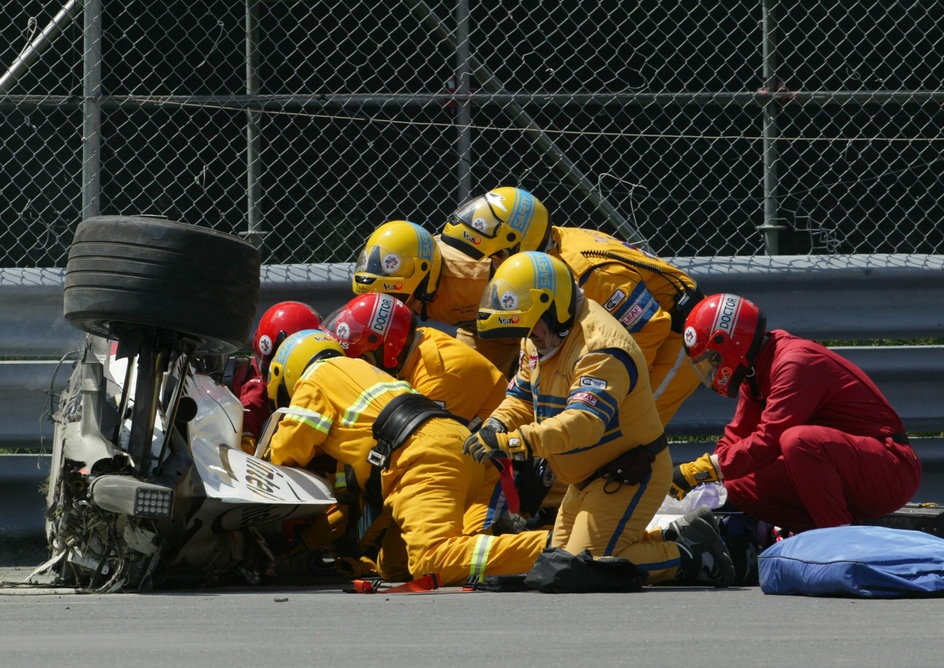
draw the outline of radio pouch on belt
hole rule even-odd
[[[636,447],[598,469],[600,475],[610,481],[622,484],[632,485],[640,483],[651,471],[651,465],[657,454],[667,447],[667,441],[664,434],[657,439],[650,443]]]
[[[597,479],[602,478],[606,481],[605,490],[610,490],[609,486],[612,484],[616,486],[613,491],[623,485],[637,485],[651,473],[651,465],[657,455],[667,447],[667,440],[664,434],[650,443],[638,446],[622,454],[618,457],[599,468],[595,473],[580,483],[576,483],[576,487],[581,490]]]

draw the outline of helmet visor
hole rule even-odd
[[[506,248],[501,247],[508,241],[498,238],[505,221],[498,214],[488,197],[479,197],[458,208],[446,221],[442,234],[443,241],[475,259],[488,257]]]
[[[704,385],[711,388],[722,362],[722,357],[719,351],[709,350],[703,353],[698,357],[691,360],[692,365],[696,373]]]
[[[415,270],[414,264],[410,259],[401,257],[399,253],[379,245],[375,245],[364,248],[360,254],[354,268],[354,272],[372,274],[377,276],[407,278],[411,277]]]
[[[489,283],[480,303],[477,321],[477,329],[482,338],[522,338],[528,336],[542,313],[545,309],[539,308],[540,291],[522,288],[500,278],[496,278]]]
[[[368,336],[363,325],[354,316],[346,306],[331,313],[325,320],[323,324],[324,329],[334,336],[340,343],[347,357],[361,357],[365,352],[368,342]],[[373,337],[379,341],[379,337],[375,333]]]
[[[411,297],[421,276],[414,276],[417,272],[417,261],[412,258],[404,258],[398,253],[379,245],[373,245],[363,249],[355,265],[353,276],[353,290],[357,295],[372,292],[387,293],[405,302]]]

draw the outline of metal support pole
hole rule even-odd
[[[55,38],[75,16],[82,7],[84,0],[68,0],[43,30],[16,58],[4,74],[0,76],[0,95],[5,94],[19,77],[23,73],[35,62],[46,48],[53,42]],[[100,14],[100,2],[95,2],[99,7]],[[85,4],[94,4],[86,2]]]
[[[471,111],[472,103],[469,98],[471,77],[469,63],[470,56],[469,27],[470,13],[468,0],[458,0],[456,10],[457,38],[457,92],[460,98],[457,104],[457,150],[458,156],[457,171],[459,203],[470,199],[472,190],[471,169],[472,160],[471,149],[472,136],[471,125]]]
[[[262,113],[249,107],[246,112],[246,143],[247,229],[241,234],[257,247],[261,246],[265,231],[261,230],[262,219],[261,144],[262,138],[261,123]],[[245,46],[246,88],[247,98],[251,101],[260,90],[260,81],[258,73],[259,58],[258,41],[259,22],[258,15],[258,0],[245,0]]]
[[[557,146],[553,140],[527,113],[521,105],[512,100],[508,104],[508,110],[519,126],[525,130],[537,146],[543,150],[554,162],[563,175],[582,191],[598,210],[604,214],[627,241],[645,246],[647,242],[630,223],[594,187],[593,183]],[[408,0],[408,4],[430,30],[443,42],[458,51],[456,41],[438,18],[423,0]],[[484,89],[491,93],[505,93],[504,87],[494,74],[470,54],[468,62],[472,72]]]
[[[82,220],[101,214],[101,135],[102,57],[102,0],[84,0],[83,51],[83,124],[82,147],[82,192],[81,215]]]
[[[770,94],[763,106],[763,160],[764,176],[763,181],[764,193],[763,224],[758,228],[764,232],[765,252],[768,256],[779,254],[778,235],[783,226],[780,221],[779,208],[779,188],[778,169],[779,157],[778,146],[779,130],[777,119],[781,103],[775,94],[780,87],[780,82],[776,74],[777,68],[778,29],[776,12],[778,0],[763,0],[763,71],[764,89]]]

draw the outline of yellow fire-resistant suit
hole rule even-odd
[[[421,326],[417,331],[418,343],[406,361],[398,376],[409,383],[412,388],[461,418],[471,429],[480,424],[494,411],[504,398],[507,381],[498,369],[476,350],[440,330]],[[371,530],[381,541],[377,564],[379,568],[399,579],[404,579],[409,572],[406,550],[399,531],[386,513],[371,525]],[[498,484],[490,508],[500,511],[507,505]],[[493,513],[485,517],[483,529],[490,529],[497,518]],[[480,507],[475,507],[471,512],[473,523],[480,518]]]
[[[596,231],[567,227],[552,227],[550,253],[562,260],[570,267],[586,296],[604,306],[633,336],[644,354],[661,422],[667,424],[685,399],[697,388],[699,381],[684,350],[681,331],[673,331],[671,314],[675,306],[674,299],[687,289],[695,290],[696,282],[679,269],[658,258],[612,236]]]
[[[481,354],[455,338],[437,329],[421,326],[417,331],[419,342],[399,373],[399,377],[406,381],[418,392],[431,399],[473,427],[482,422],[494,411],[504,398],[507,380],[495,366]]]
[[[424,306],[419,304],[415,308],[424,318],[457,327],[456,338],[463,343],[472,347],[494,364],[505,377],[509,377],[518,353],[517,341],[502,339],[480,340],[475,329],[475,322],[479,305],[490,276],[491,266],[489,259],[475,260],[442,242],[437,235],[436,239],[442,255],[443,266],[434,298]]]
[[[454,420],[435,417],[424,422],[390,457],[388,468],[381,473],[381,495],[405,542],[410,573],[415,576],[437,571],[445,584],[461,584],[470,576],[526,572],[545,546],[548,532],[535,531],[497,536],[478,534],[493,506],[497,475],[495,468],[479,466],[461,452],[469,430]],[[361,359],[332,358],[314,363],[296,384],[289,413],[283,418],[270,444],[270,459],[278,465],[305,466],[315,456],[323,453],[352,468],[361,488],[368,481],[371,469],[366,457],[375,444],[370,428],[381,411],[394,396],[413,391],[405,381],[397,380]]]
[[[627,558],[649,573],[649,583],[672,579],[680,563],[676,543],[662,541],[661,532],[645,530],[666,496],[672,474],[672,461],[667,447],[656,456],[649,478],[638,485],[617,485],[598,477],[581,489],[581,485],[602,466],[635,447],[652,442],[664,432],[656,410],[642,351],[618,321],[592,300],[582,300],[575,323],[555,353],[542,360],[529,339],[522,340],[522,362],[502,404],[493,415],[510,430],[518,428],[536,456],[546,457],[556,477],[569,484],[556,519],[551,545],[577,554],[588,548],[594,557],[614,556]]]

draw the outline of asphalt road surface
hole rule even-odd
[[[0,568],[0,666],[6,668],[48,666],[140,667],[161,665],[235,668],[239,666],[393,666],[458,668],[492,666],[634,666],[709,667],[772,666],[942,666],[944,660],[944,599],[877,600],[764,595],[757,587],[721,589],[650,587],[639,593],[564,595],[525,593],[458,592],[455,588],[420,594],[348,594],[339,587],[277,587],[210,589],[139,594],[78,594],[68,590],[17,586],[32,570],[23,566]]]

